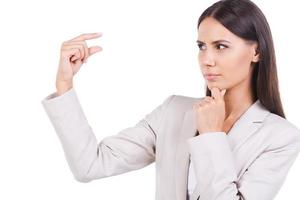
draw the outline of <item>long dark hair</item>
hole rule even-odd
[[[198,19],[197,31],[200,24],[206,17],[212,17],[218,21],[231,32],[241,38],[247,41],[253,41],[258,43],[259,62],[251,64],[254,67],[252,79],[252,90],[256,100],[259,99],[262,105],[266,107],[271,112],[285,118],[285,116],[282,105],[278,85],[278,81],[276,65],[276,60],[273,41],[269,25],[263,13],[254,3],[249,0],[222,0],[215,3],[206,9]],[[206,96],[211,96],[211,92],[206,85]]]

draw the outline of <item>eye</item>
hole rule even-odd
[[[227,48],[227,46],[222,44],[217,44],[216,47],[217,45],[217,49],[222,50],[226,48]]]
[[[204,50],[206,48],[203,44],[199,43],[197,44],[199,48],[199,50]]]

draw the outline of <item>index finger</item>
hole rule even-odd
[[[211,90],[212,97],[217,100],[221,99],[221,93],[219,88],[215,87],[214,86]]]
[[[80,41],[92,39],[97,38],[101,36],[102,36],[102,32],[98,32],[100,33],[88,33],[82,34],[68,41]]]

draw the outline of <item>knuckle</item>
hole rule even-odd
[[[213,98],[209,96],[207,96],[203,99],[210,100]]]

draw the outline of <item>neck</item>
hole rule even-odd
[[[253,94],[251,90],[251,87],[243,87],[243,85],[238,85],[238,86],[228,89],[224,97],[225,105],[225,109],[226,113],[225,118],[227,120],[234,120],[240,117],[255,101]]]

